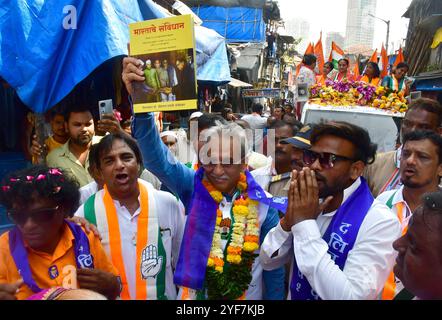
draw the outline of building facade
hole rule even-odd
[[[373,17],[369,16],[369,14],[376,15],[376,10],[377,0],[348,0],[347,19],[346,34],[344,50],[359,45],[361,45],[372,48],[373,44],[375,27],[375,21]]]

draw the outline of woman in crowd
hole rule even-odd
[[[405,96],[409,95],[411,82],[406,80],[406,75],[409,70],[409,66],[405,63],[399,63],[396,67],[391,75],[385,77],[382,82],[382,86],[386,87],[396,92],[401,93]]]
[[[338,72],[333,79],[335,81],[346,81],[344,80],[350,81],[354,81],[355,79],[353,74],[348,70],[349,68],[349,60],[345,58],[343,58],[338,61]]]
[[[322,72],[322,74],[316,77],[317,83],[318,84],[325,85],[326,80],[330,78],[329,77],[331,73],[333,70],[333,66],[332,62],[326,62],[324,65]]]
[[[379,86],[381,82],[380,75],[380,70],[378,64],[370,61],[368,63],[363,76],[358,80],[377,87],[378,86]]]
[[[47,289],[55,287],[63,287],[67,289],[88,289],[99,293],[110,299],[116,299],[120,293],[120,282],[117,271],[106,255],[98,237],[90,231],[87,235],[81,226],[66,219],[73,216],[78,206],[80,196],[78,182],[58,169],[44,166],[35,166],[11,174],[5,178],[0,190],[0,204],[6,207],[9,219],[17,226],[0,237],[0,299],[26,299]]]

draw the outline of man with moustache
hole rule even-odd
[[[361,176],[365,166],[374,159],[376,148],[371,142],[367,131],[354,125],[343,122],[330,122],[316,126],[311,137],[311,149],[304,151],[304,162],[310,168],[304,168],[301,172],[293,171],[289,194],[289,204],[285,216],[276,227],[269,232],[261,247],[260,258],[265,270],[271,270],[291,261],[293,266],[291,274],[289,300],[319,300],[375,299],[382,289],[394,262],[395,254],[391,244],[400,236],[400,225],[397,218],[391,214],[386,206],[373,198],[366,182]]]
[[[400,163],[402,147],[394,151],[383,153],[376,156],[376,161],[371,165],[367,166],[364,175],[372,192],[375,197],[386,191],[399,189],[400,185]],[[430,130],[442,135],[442,106],[435,100],[424,98],[413,101],[410,105],[401,125],[400,134],[401,141],[403,144],[403,139],[406,134],[412,131],[419,130]]]
[[[287,197],[290,185],[290,181],[292,170],[301,171],[304,165],[303,162],[303,149],[310,149],[310,136],[313,129],[313,125],[307,125],[302,128],[292,137],[283,138],[278,136],[278,131],[276,131],[276,141],[279,141],[276,145],[276,158],[275,165],[282,161],[286,168],[285,172],[273,177],[269,186],[269,192],[274,196],[283,197]],[[282,151],[277,149],[281,147]],[[280,154],[278,159],[278,150]],[[287,152],[288,149],[291,152]]]
[[[76,107],[70,109],[65,115],[66,126],[69,136],[69,140],[62,146],[50,152],[46,158],[48,166],[60,168],[73,175],[77,180],[81,187],[93,181],[93,180],[88,171],[89,163],[88,158],[90,146],[94,143],[97,138],[94,138],[95,131],[93,117],[91,111],[86,107]]]
[[[121,299],[126,300],[154,300],[175,299],[177,294],[176,288],[173,282],[173,271],[177,262],[184,226],[184,209],[179,201],[169,193],[154,189],[152,185],[138,178],[142,163],[142,156],[136,141],[125,133],[108,134],[96,146],[95,167],[104,184],[103,188],[89,198],[77,211],[75,215],[86,219],[97,227],[102,237],[102,242],[104,249],[121,275],[122,285]]]
[[[405,136],[400,164],[400,170],[402,185],[398,190],[387,191],[378,196],[377,200],[387,205],[398,218],[402,226],[402,234],[407,233],[408,223],[413,213],[422,203],[424,194],[439,191],[439,182],[442,175],[442,137],[431,131],[414,131],[409,133]],[[382,299],[387,300],[393,299],[403,288],[402,283],[394,277],[394,273],[391,273],[382,294]]]
[[[423,205],[417,208],[410,221],[407,233],[393,243],[393,247],[398,253],[394,269],[394,273],[401,282],[405,288],[395,297],[395,300],[410,300],[416,297],[415,299],[427,299],[442,300],[442,234],[441,230],[442,222],[442,191],[425,194],[423,201]]]

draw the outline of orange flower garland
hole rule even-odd
[[[242,260],[242,252],[253,252],[259,248],[259,234],[258,211],[258,202],[252,200],[247,197],[247,182],[245,174],[241,173],[237,186],[241,193],[241,195],[234,203],[232,210],[234,217],[234,223],[230,242],[226,250],[227,256],[225,257],[221,239],[221,229],[222,213],[218,207],[217,212],[217,216],[215,229],[212,244],[207,266],[222,274],[225,260],[231,264],[240,264]],[[224,197],[208,180],[203,179],[202,183],[206,188],[211,196],[219,206]]]

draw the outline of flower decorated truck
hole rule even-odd
[[[405,97],[384,87],[376,87],[360,82],[342,82],[326,81],[326,85],[316,85],[310,88],[310,100],[303,106],[301,122],[306,123],[318,123],[322,121],[345,121],[359,126],[364,128],[368,131],[373,142],[377,144],[379,152],[383,152],[395,150],[401,121],[404,116],[408,106]]]

